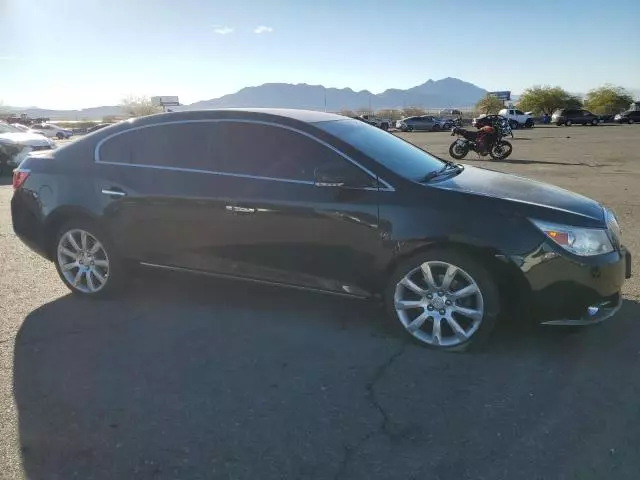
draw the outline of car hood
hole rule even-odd
[[[51,142],[41,134],[31,133],[24,132],[24,133],[15,132],[13,133],[8,133],[0,134],[0,138],[6,139],[15,143],[23,145],[32,146],[51,146]]]
[[[549,208],[561,212],[566,212],[586,217],[598,221],[603,221],[604,215],[602,206],[597,202],[589,198],[561,188],[545,183],[514,175],[502,173],[486,169],[465,165],[465,170],[458,175],[432,185],[437,188],[456,191],[497,198],[508,201]]]

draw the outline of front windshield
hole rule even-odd
[[[444,162],[406,141],[380,129],[355,120],[346,119],[342,120],[319,122],[314,125],[347,143],[395,173],[410,180],[419,180],[432,171],[442,169]]]
[[[4,123],[0,123],[0,134],[20,132],[20,130],[8,124]]]

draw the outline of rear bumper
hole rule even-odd
[[[525,276],[531,287],[531,309],[539,322],[546,325],[586,325],[598,323],[611,318],[619,310],[622,300],[621,291],[625,280],[631,276],[631,255],[624,247],[618,251],[595,258],[585,259],[583,264],[561,255],[542,255],[548,259],[535,263],[526,270]]]
[[[47,251],[43,225],[37,214],[37,210],[32,204],[38,200],[30,197],[28,193],[19,189],[15,192],[11,201],[11,208],[13,229],[15,233],[22,242],[32,250],[47,259],[50,259]]]

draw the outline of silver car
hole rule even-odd
[[[440,131],[443,127],[443,121],[436,117],[428,115],[421,116],[414,116],[405,118],[397,121],[395,127],[404,132],[411,131]]]

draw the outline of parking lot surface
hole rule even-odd
[[[153,273],[140,276],[121,299],[93,302],[71,297],[58,279],[54,267],[25,248],[12,233],[9,208],[11,188],[3,177],[0,198],[0,478],[65,479],[418,479],[637,479],[640,468],[640,377],[636,371],[640,356],[640,282],[636,276],[625,284],[623,310],[612,320],[572,335],[556,330],[523,328],[516,318],[506,319],[483,351],[464,354],[434,353],[412,343],[370,303],[197,277]],[[480,161],[472,154],[464,162],[543,180],[593,197],[614,209],[622,222],[624,240],[631,252],[640,255],[640,126],[546,127],[515,131],[513,156],[502,162]],[[447,132],[400,134],[418,145],[446,158],[451,138]]]

